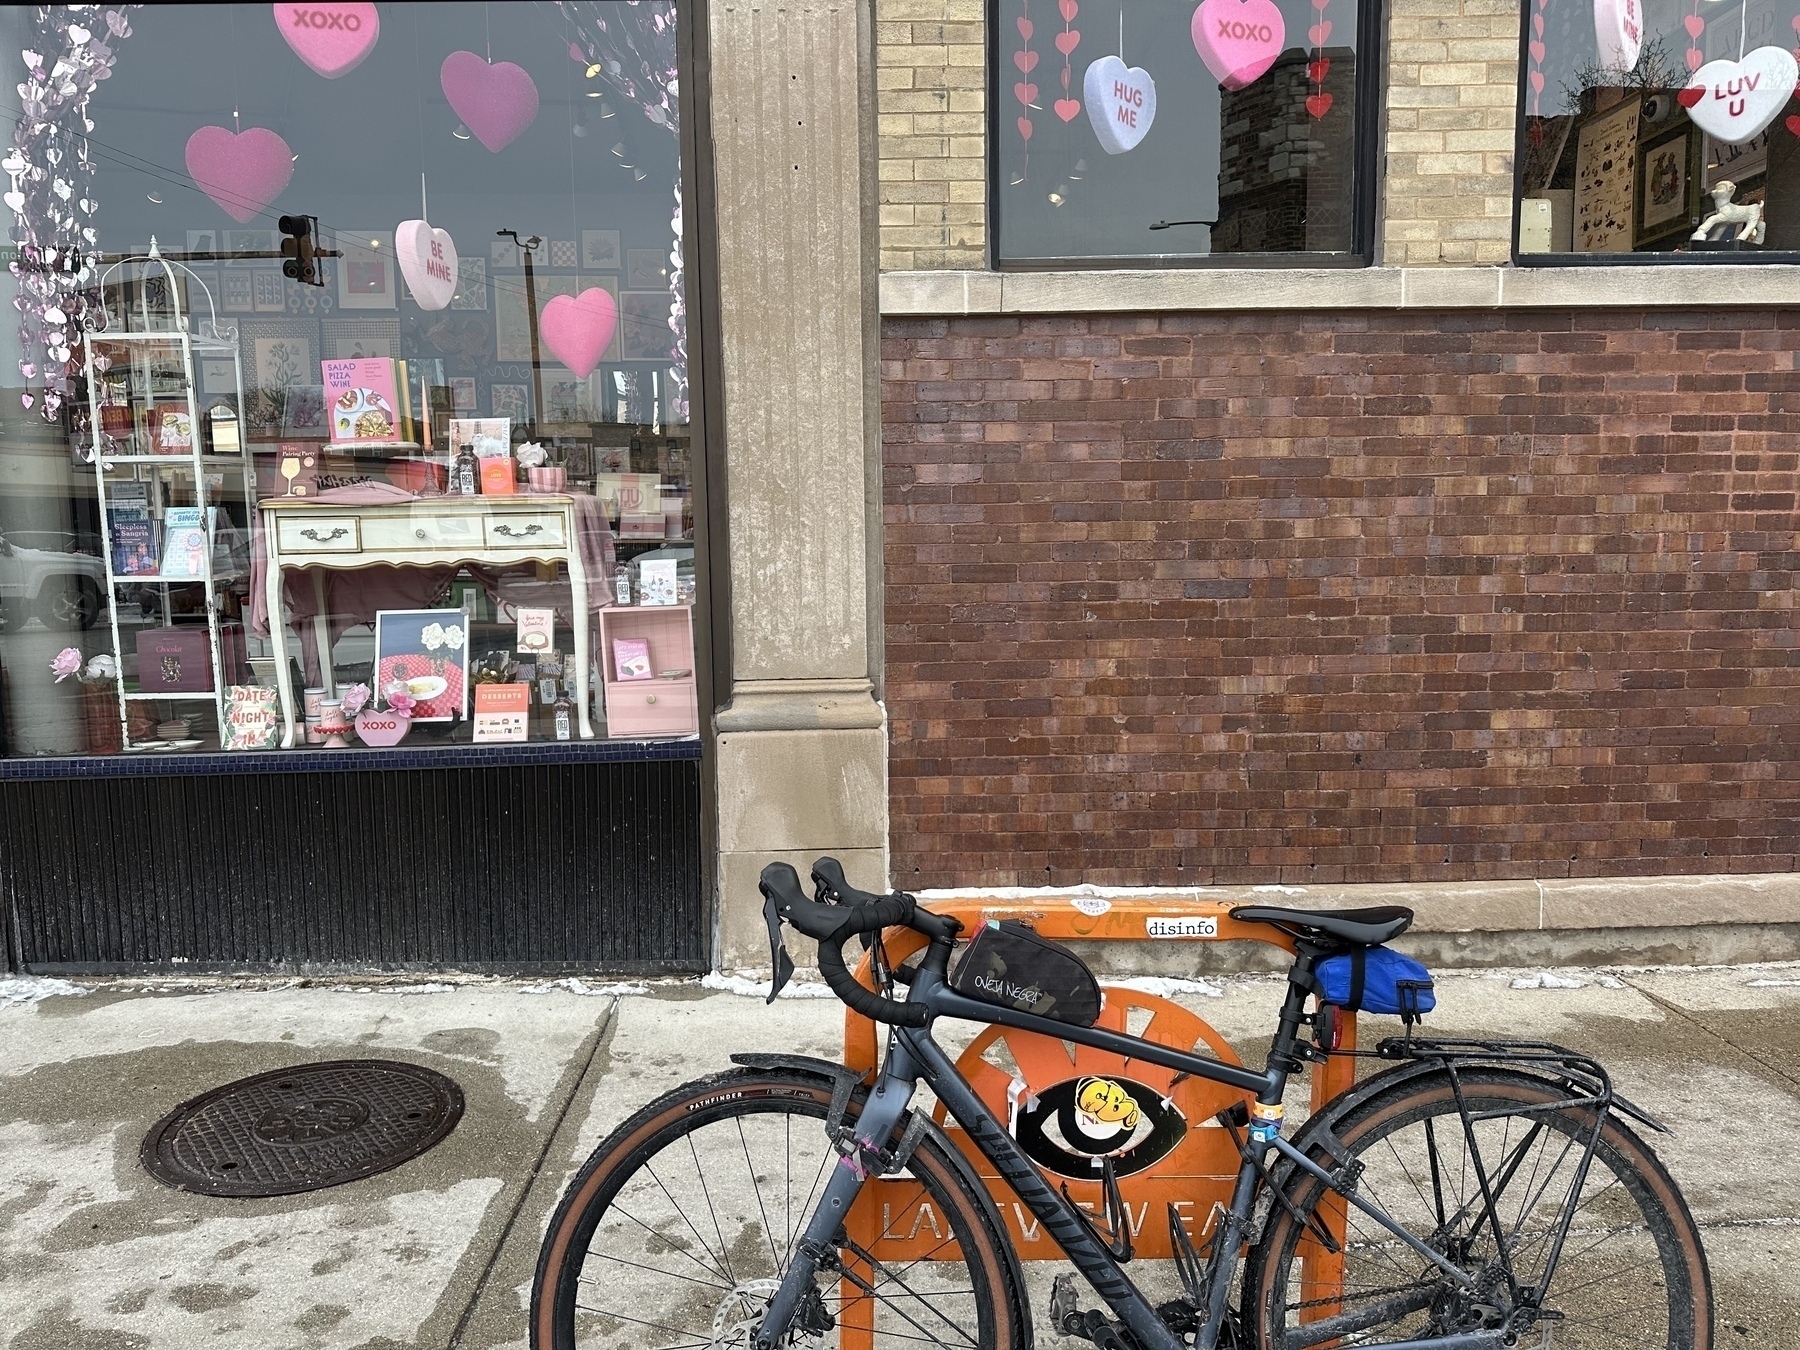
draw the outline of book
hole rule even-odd
[[[157,576],[160,570],[157,523],[150,519],[121,519],[114,516],[111,527],[112,572],[116,576]]]
[[[673,559],[653,559],[638,562],[639,584],[639,604],[646,606],[667,606],[677,604],[677,584],[678,562]]]
[[[206,576],[211,548],[202,507],[168,507],[164,516],[164,545],[159,575],[165,578],[200,579]]]
[[[205,626],[140,630],[136,635],[139,689],[144,693],[209,692],[213,689],[209,635]]]
[[[394,360],[390,358],[348,358],[321,362],[324,399],[330,419],[330,438],[333,443],[356,442],[398,442],[401,438],[401,416]]]
[[[647,640],[614,638],[613,643],[615,672],[617,681],[645,680],[653,677]]]
[[[503,457],[485,458],[479,459],[480,473],[480,487],[482,495],[516,495],[517,473],[514,459],[509,454]]]
[[[474,685],[473,741],[478,742],[523,741],[527,740],[530,709],[530,686],[522,683],[487,683]]]
[[[224,749],[232,751],[274,749],[280,742],[281,719],[276,689],[233,684],[229,687],[227,708],[225,716],[226,734]]]

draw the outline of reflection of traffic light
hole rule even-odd
[[[319,255],[316,242],[317,218],[303,215],[282,215],[277,223],[283,236],[281,251],[284,257],[283,270],[285,276],[302,284],[321,286],[325,285],[317,259]]]

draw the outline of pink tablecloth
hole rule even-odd
[[[427,609],[442,599],[458,569],[453,566],[401,566],[374,564],[353,569],[284,568],[283,595],[287,621],[297,632],[302,646],[306,679],[317,680],[319,669],[312,620],[318,612],[313,572],[322,572],[329,631],[333,644],[349,627],[373,623],[377,609]],[[609,601],[617,565],[614,541],[607,515],[598,497],[572,496],[581,558],[588,585],[590,610],[597,611]],[[569,582],[537,583],[534,564],[517,569],[469,568],[491,597],[502,600],[513,588],[529,586],[535,603],[551,603],[565,623],[572,617]],[[434,501],[382,481],[320,491],[316,501],[354,506]],[[261,510],[253,523],[250,631],[266,637],[270,630],[266,585],[267,565]]]

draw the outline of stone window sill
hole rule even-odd
[[[1142,270],[1000,273],[985,271],[894,271],[880,276],[880,312],[887,317],[1004,314],[1184,311],[1739,307],[1765,309],[1800,304],[1800,265],[1773,264],[1672,265],[1548,267],[1466,267],[1258,270]]]

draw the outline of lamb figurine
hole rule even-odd
[[[1691,236],[1691,241],[1706,241],[1716,226],[1736,226],[1735,233],[1728,231],[1725,237],[1760,245],[1765,237],[1766,223],[1763,219],[1763,203],[1736,204],[1731,200],[1736,190],[1736,184],[1728,180],[1719,180],[1711,189],[1714,206],[1714,212],[1707,216]]]

